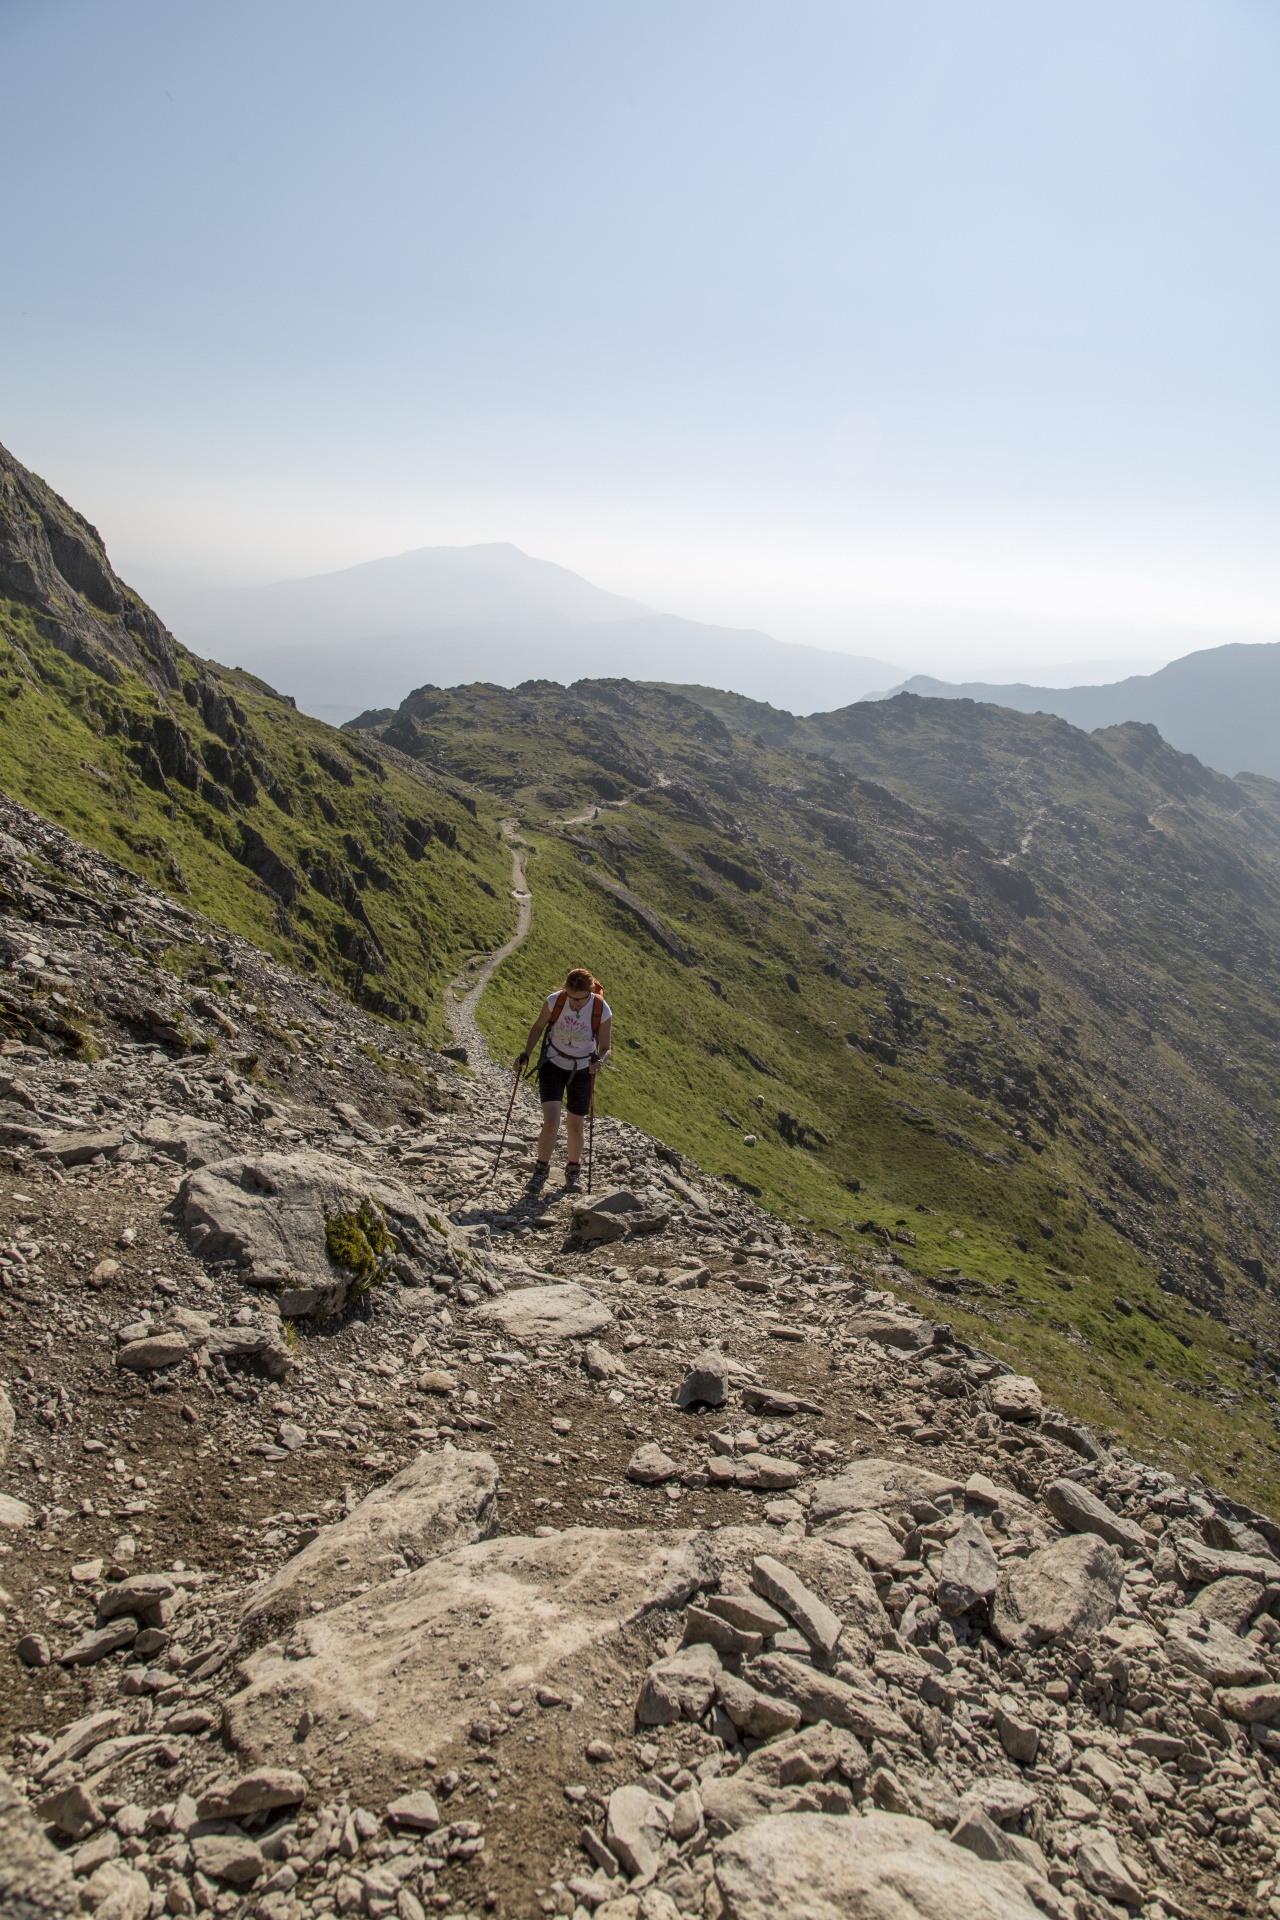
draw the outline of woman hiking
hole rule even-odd
[[[539,1185],[547,1179],[563,1106],[568,1107],[566,1185],[570,1190],[579,1184],[585,1120],[591,1108],[594,1075],[610,1052],[611,1012],[600,984],[587,968],[570,969],[560,990],[549,995],[530,1030],[526,1046],[515,1063],[518,1069],[526,1067],[541,1037],[542,1045],[538,1063],[538,1078],[543,1117],[532,1184]]]

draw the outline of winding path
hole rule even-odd
[[[500,821],[500,829],[512,853],[512,893],[518,904],[517,926],[512,937],[489,955],[473,973],[470,969],[452,982],[446,992],[443,1013],[453,1043],[466,1051],[467,1063],[489,1093],[501,1090],[504,1101],[509,1091],[509,1066],[493,1060],[476,1018],[479,1000],[499,965],[521,946],[531,926],[532,900],[525,869],[525,844],[518,831],[518,821],[510,816]],[[598,820],[605,812],[618,810],[649,793],[660,791],[671,783],[666,776],[659,776],[653,784],[619,801],[594,804],[580,814],[555,821],[552,825],[566,827]]]
[[[493,1060],[475,1017],[480,998],[499,965],[520,947],[530,930],[532,903],[525,871],[525,844],[517,832],[517,821],[508,817],[499,824],[512,853],[512,893],[518,904],[517,927],[509,940],[491,953],[474,973],[468,972],[452,983],[446,993],[444,1008],[446,1022],[455,1044],[466,1049],[468,1065],[491,1092],[500,1084],[504,1096],[509,1090],[511,1068]]]

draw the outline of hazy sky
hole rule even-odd
[[[506,539],[661,607],[884,651],[883,631],[968,634],[962,665],[982,658],[981,631],[1040,634],[1041,658],[1143,652],[1142,629],[1280,635],[1280,306],[1276,206],[1280,175],[1280,9],[1238,0],[926,0],[541,2],[537,0],[253,0],[0,0],[8,189],[0,328],[0,438],[97,520],[119,565],[249,579],[325,570],[416,545]]]

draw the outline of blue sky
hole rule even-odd
[[[120,566],[251,579],[322,570],[419,545],[505,538],[652,604],[884,653],[886,632],[922,637],[909,664],[975,666],[989,631],[1041,656],[1179,651],[1167,633],[1274,636],[1280,631],[1280,281],[1275,210],[1280,156],[1280,12],[1230,0],[823,4],[664,4],[282,0],[201,8],[176,0],[0,0],[0,57],[6,77],[6,294],[0,305],[0,438],[98,521]]]

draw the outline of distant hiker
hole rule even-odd
[[[541,1040],[537,1069],[543,1122],[538,1141],[534,1183],[546,1180],[564,1106],[568,1108],[566,1186],[576,1187],[580,1178],[585,1119],[591,1109],[593,1077],[610,1052],[611,1014],[602,987],[589,970],[577,967],[568,973],[561,989],[548,995],[516,1063],[518,1068],[527,1067],[535,1046]]]

